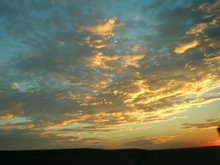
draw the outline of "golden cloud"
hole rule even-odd
[[[84,40],[86,44],[93,48],[95,48],[99,49],[107,47],[109,45],[106,44],[104,39],[93,39],[91,38],[93,37],[89,36],[84,39]]]
[[[120,58],[120,57],[116,55],[105,55],[101,52],[94,52],[91,56],[84,58],[85,64],[87,67],[96,68],[96,67],[100,67],[108,69],[112,69],[111,65],[114,65],[112,64]]]
[[[123,69],[128,67],[131,66],[135,67],[139,67],[139,61],[144,58],[144,54],[137,54],[119,55],[110,55],[104,54],[101,52],[94,52],[93,54],[85,58],[84,57],[85,64],[87,67],[94,68],[103,68],[111,70],[123,70]]]
[[[174,49],[174,53],[178,54],[182,54],[189,50],[194,48],[198,46],[200,43],[201,42],[197,39],[194,40],[190,42],[180,44]]]
[[[126,67],[131,66],[135,67],[139,67],[139,64],[138,64],[140,60],[144,58],[145,55],[143,54],[136,54],[132,55],[124,55],[121,57],[122,65]]]
[[[201,23],[196,25],[188,32],[187,33],[187,34],[194,35],[198,33],[202,33],[203,31],[209,27],[210,26],[206,23]]]
[[[88,32],[94,35],[104,36],[105,37],[109,37],[114,36],[114,33],[113,32],[116,26],[116,22],[117,18],[115,17],[113,17],[113,18],[101,20],[98,20],[98,23],[96,25],[80,26],[79,29],[81,31]]]

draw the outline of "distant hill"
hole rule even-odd
[[[23,164],[21,165],[30,164],[48,164],[75,165],[162,165],[160,164],[169,165],[220,165],[220,147],[202,147],[200,148],[172,149],[156,150],[143,150],[137,149],[115,150],[89,149],[71,149],[49,150],[43,150],[21,151],[0,151],[0,155],[1,161],[4,165],[13,163],[14,164]]]

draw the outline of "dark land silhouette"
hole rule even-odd
[[[21,151],[0,151],[1,159],[2,164],[23,164],[21,165],[30,164],[50,164],[73,165],[160,165],[164,164],[173,165],[220,165],[220,146],[215,147],[203,147],[197,148],[175,149],[153,150],[130,149],[122,150],[113,150],[91,149],[71,149],[49,150],[43,150]]]

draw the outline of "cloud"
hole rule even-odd
[[[116,20],[118,18],[114,17],[113,18],[102,20],[98,20],[98,21],[97,25],[80,26],[78,30],[88,32],[94,35],[98,35],[106,37],[110,37],[115,35],[114,34],[113,32],[115,28]]]
[[[113,65],[114,67],[114,63],[116,63],[120,57],[116,55],[103,55],[103,53],[101,52],[94,52],[94,54],[89,57],[86,58],[85,61],[87,66],[90,67],[94,68],[98,67],[107,68],[105,69],[110,69],[115,68],[110,66]]]
[[[217,19],[219,19],[219,15],[217,14],[219,14],[220,2],[219,0],[216,0],[212,3],[203,3],[200,5],[199,5],[198,9],[204,13],[205,13],[204,18],[210,18],[217,17]]]
[[[1,114],[0,116],[0,119],[8,119],[13,117],[13,115],[9,113],[5,114]]]
[[[0,40],[4,43],[10,43],[12,52],[9,56],[5,51],[0,58],[5,60],[0,63],[0,120],[5,122],[1,126],[1,135],[10,132],[10,138],[17,135],[22,135],[22,131],[28,134],[27,138],[34,139],[44,144],[48,142],[45,138],[51,138],[51,142],[62,144],[84,145],[82,135],[88,134],[88,138],[93,138],[93,133],[101,133],[106,134],[122,130],[130,124],[145,124],[169,121],[174,119],[173,115],[182,112],[191,106],[207,104],[219,100],[219,65],[220,61],[219,54],[219,34],[218,29],[219,21],[218,10],[217,2],[201,4],[200,2],[182,1],[170,3],[157,1],[144,4],[135,2],[131,3],[114,2],[110,5],[103,1],[98,4],[94,1],[70,2],[58,1],[53,4],[46,2],[30,2],[33,5],[12,3],[4,1],[2,13],[4,18],[0,30],[3,35]],[[147,145],[159,143],[164,138],[150,139],[135,139],[131,144],[145,143]],[[132,12],[127,13],[122,5],[128,5]],[[16,122],[16,118],[29,119],[25,122]],[[92,145],[89,139],[84,139],[84,143]],[[37,135],[45,135],[43,139]],[[112,10],[114,5],[119,7]],[[138,15],[138,19],[131,19]],[[92,140],[98,142],[99,138]]]
[[[217,128],[220,124],[220,120],[218,119],[210,119],[205,122],[203,123],[194,123],[196,124],[192,123],[183,123],[182,125],[182,129],[204,129]]]
[[[120,129],[121,127],[125,125],[129,122],[130,124],[132,123],[136,124],[140,123],[144,123],[144,117],[141,121],[138,115],[141,115],[141,113],[135,112],[114,112],[110,113],[102,112],[103,113],[87,114],[80,113],[76,114],[66,114],[66,120],[56,124],[49,127],[47,128],[50,130],[64,131],[83,132],[99,132],[112,131]]]
[[[139,61],[144,58],[144,54],[134,54],[116,55],[112,55],[102,54],[104,53],[97,51],[99,52],[93,52],[95,53],[88,57],[87,57],[84,59],[86,67],[87,66],[93,68],[102,68],[112,70],[122,70],[126,71],[124,69],[130,66],[137,67],[139,67]]]
[[[116,27],[120,28],[122,27],[121,24],[116,24],[116,22],[117,18],[115,17],[107,19],[99,19],[95,25],[93,25],[79,26],[78,29],[80,32],[87,34],[87,37],[84,38],[84,43],[81,43],[82,45],[85,44],[92,48],[97,49],[101,49],[109,47],[111,45],[108,43],[115,35],[115,33]]]
[[[174,50],[175,53],[178,54],[182,54],[191,49],[195,48],[200,44],[199,40],[193,40],[193,41],[186,43],[181,44],[177,46]]]
[[[42,129],[38,130],[28,128],[24,129],[13,129],[9,130],[3,129],[1,127],[0,140],[0,146],[1,150],[26,150],[31,148],[32,149],[50,149],[65,148],[69,148],[90,147],[96,147],[100,145],[100,143],[106,142],[105,141],[105,139],[98,138],[94,137],[80,137],[75,135],[64,136],[60,133],[61,134],[57,133],[46,132],[46,131]],[[57,144],[61,144],[58,147]]]
[[[95,39],[93,40],[91,36],[89,36],[84,39],[85,43],[89,45],[90,47],[100,49],[104,48],[108,46],[105,42],[105,40],[101,38],[99,39]]]
[[[195,34],[204,32],[204,30],[208,28],[208,24],[206,23],[200,23],[196,25],[188,32],[187,33],[187,34],[194,35]]]
[[[46,147],[44,146],[48,146],[48,145],[51,141],[51,139],[43,138],[36,134],[31,131],[24,130],[19,130],[13,129],[9,131],[4,129],[1,129],[0,140],[0,148],[3,150],[11,150],[26,149],[30,149],[31,147],[34,149],[41,149]]]
[[[157,145],[164,143],[165,143],[174,139],[176,137],[170,136],[159,136],[161,137],[153,138],[149,139],[141,137],[142,138],[136,138],[136,140],[130,141],[123,143],[124,146],[129,147],[127,146],[132,147],[138,147],[145,148],[150,146]]]

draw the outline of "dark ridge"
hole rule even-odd
[[[193,164],[198,165],[220,165],[220,147],[200,147],[198,148],[170,149],[156,150],[127,149],[114,150],[94,149],[87,148],[85,149],[69,149],[47,150],[43,150],[9,151],[0,151],[1,159],[2,162],[6,162],[4,164],[34,164],[59,164],[66,165],[64,164],[79,165],[141,165],[158,165],[162,164],[177,165],[189,165]]]

